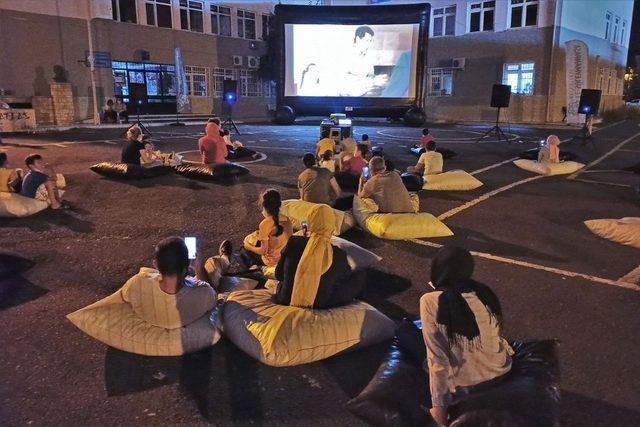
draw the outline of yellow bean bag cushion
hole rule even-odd
[[[315,310],[274,304],[270,290],[231,292],[223,307],[222,320],[224,334],[238,347],[254,358],[270,366],[292,366],[325,359],[343,351],[360,348],[380,342],[392,337],[396,326],[394,322],[373,307],[363,302],[355,302],[346,306],[324,310]]]
[[[618,243],[635,247],[640,249],[640,217],[626,217],[621,219],[600,219],[584,221],[585,225],[595,234],[601,237],[612,241]]]
[[[307,220],[309,212],[316,204],[302,200],[292,199],[283,201],[280,212],[290,219],[295,229],[302,229],[302,222]],[[356,225],[355,220],[352,215],[348,212],[333,209],[336,221],[336,235],[342,234]]]
[[[444,191],[448,190],[453,191],[466,191],[476,189],[483,185],[483,183],[467,172],[462,170],[454,170],[450,171],[431,175],[425,175],[424,178],[425,182],[423,186],[423,190]]]
[[[203,282],[195,287],[184,287],[175,295],[166,294],[158,287],[159,274],[157,270],[142,268],[138,274],[134,276],[120,289],[113,294],[95,303],[67,315],[68,319],[76,326],[90,336],[110,346],[132,353],[155,356],[174,356],[196,351],[214,344],[220,339],[219,330],[210,324],[209,316],[216,303],[216,293],[209,285]]]
[[[453,232],[443,223],[434,216],[428,213],[421,212],[411,213],[377,213],[378,208],[374,201],[370,199],[364,199],[354,196],[353,212],[357,222],[364,229],[375,236],[384,239],[399,240],[416,238],[439,237],[445,237],[453,235]]]
[[[209,283],[217,289],[218,293],[226,293],[239,290],[249,290],[254,289],[258,285],[257,281],[249,278],[224,275],[229,267],[229,262],[227,259],[220,256],[209,257],[205,263],[204,267],[209,279]]]
[[[43,184],[36,190],[36,198],[26,197],[16,193],[4,192],[0,192],[0,217],[24,217],[33,215],[48,208],[50,205],[47,200],[47,192]],[[57,174],[57,184],[60,195],[63,195],[66,182],[62,174]]]
[[[538,162],[534,160],[519,159],[512,162],[518,167],[524,170],[538,174],[550,176],[555,175],[571,174],[586,166],[583,164],[572,161],[566,161],[558,163]]]

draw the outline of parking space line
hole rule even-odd
[[[470,173],[470,175],[475,175],[490,170],[508,163],[510,163],[518,159],[518,157],[516,157],[500,162],[494,164],[477,170]]]
[[[626,283],[634,284],[640,287],[640,264],[639,266],[619,279],[617,280]]]
[[[586,179],[580,178],[576,178],[571,181],[580,182],[581,182],[593,184],[597,184],[613,186],[627,188],[632,188],[632,186],[630,185],[617,183],[613,183],[605,181],[601,181]]]
[[[596,276],[541,265],[525,261],[518,260],[476,251],[469,251],[473,256],[513,265],[553,273],[561,276],[582,278],[592,282],[615,286],[635,291],[640,291],[640,286],[625,281],[624,278],[617,280],[606,279]],[[427,247],[440,248],[445,245],[417,239],[410,239],[409,241]]]
[[[613,154],[625,145],[637,137],[640,136],[640,132],[639,132],[626,139],[617,145],[612,149],[589,164],[580,170],[571,175],[566,178],[570,180],[573,180],[586,171],[590,168],[598,164]]]
[[[451,217],[463,211],[476,205],[481,202],[486,200],[498,194],[511,189],[517,186],[536,180],[540,179],[545,177],[545,175],[537,175],[507,185],[494,190],[484,194],[479,197],[468,202],[462,205],[448,211],[438,216],[438,220],[443,220]]]

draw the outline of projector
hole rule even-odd
[[[342,113],[334,113],[330,115],[330,121],[334,123],[335,124],[339,124],[339,121],[342,120],[346,120],[347,118],[346,114]]]

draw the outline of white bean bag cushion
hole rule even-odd
[[[325,359],[343,351],[360,348],[380,342],[392,337],[395,330],[395,323],[373,307],[363,302],[355,302],[346,306],[324,310],[316,310],[273,304],[270,290],[259,290],[234,292],[229,295],[222,312],[223,330],[225,334],[235,345],[254,358],[270,366],[292,366]]]
[[[437,174],[426,175],[424,177],[425,182],[423,186],[423,190],[442,191],[466,191],[476,189],[483,185],[483,183],[467,172],[462,170],[454,170]]]
[[[595,234],[601,237],[612,241],[618,243],[635,247],[640,249],[640,217],[626,217],[621,219],[600,219],[584,221],[585,225]]]
[[[311,209],[317,204],[297,199],[283,200],[280,212],[290,219],[295,229],[302,229],[302,222],[306,221],[311,210]],[[338,235],[342,234],[356,225],[355,220],[352,215],[348,212],[333,209],[336,221],[336,229],[335,234]]]
[[[95,303],[67,315],[68,319],[81,330],[92,337],[110,346],[132,353],[155,356],[174,356],[196,351],[215,344],[221,337],[217,328],[211,325],[209,317],[216,300],[216,293],[207,283],[196,287],[184,287],[175,295],[165,294],[158,286],[159,273],[154,269],[142,268],[139,273],[131,278],[122,288],[111,295]]]
[[[518,167],[524,170],[538,174],[551,176],[556,175],[571,174],[586,166],[583,164],[572,161],[567,161],[558,163],[538,162],[534,160],[519,159],[512,162]]]
[[[43,210],[47,209],[50,205],[47,200],[47,193],[44,184],[36,190],[36,198],[26,197],[16,193],[4,192],[0,192],[0,217],[24,217],[33,215]],[[57,174],[57,184],[61,197],[64,193],[64,189],[66,186],[66,180],[62,174]]]
[[[382,258],[376,254],[354,243],[340,237],[332,236],[331,241],[332,245],[337,247],[345,251],[347,256],[347,260],[352,270],[358,270],[365,269],[382,260]]]
[[[353,210],[354,216],[359,225],[364,229],[375,236],[381,238],[395,240],[400,240],[416,238],[439,237],[445,237],[453,235],[453,232],[443,223],[434,216],[428,213],[419,212],[413,213],[377,213],[378,208],[374,201],[370,199],[364,199],[354,196]]]

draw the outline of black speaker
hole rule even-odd
[[[237,80],[229,80],[225,79],[223,82],[223,100],[230,104],[233,103],[237,100],[237,88],[238,84]]]
[[[594,115],[598,114],[600,101],[601,97],[601,90],[589,89],[582,89],[579,103],[578,112],[581,114],[589,114]]]
[[[509,106],[511,91],[511,85],[494,84],[492,89],[491,102],[491,107],[498,108],[504,108]]]

